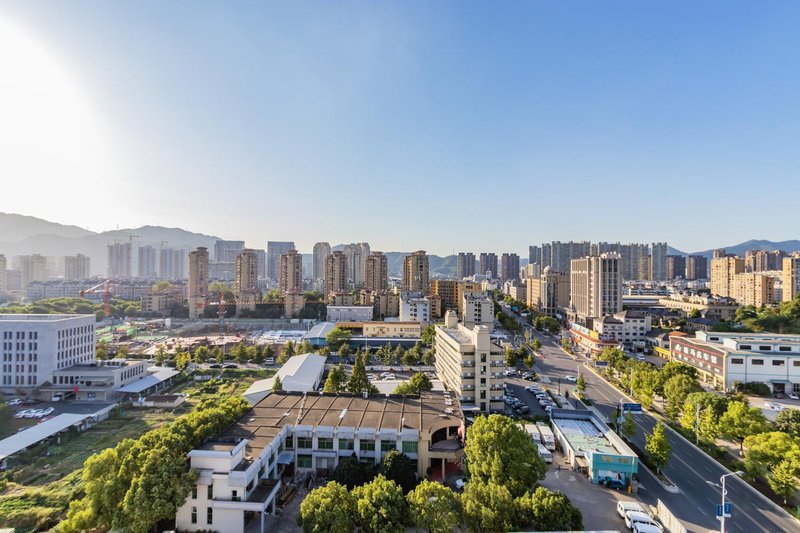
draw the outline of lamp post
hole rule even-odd
[[[725,486],[726,484],[726,478],[730,476],[740,476],[745,473],[742,471],[737,471],[722,475],[720,478],[721,485],[711,481],[705,481],[710,485],[715,486],[721,489],[721,496],[722,512],[720,518],[720,532],[725,533],[725,506],[726,498],[727,491]]]

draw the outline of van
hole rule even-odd
[[[645,509],[637,502],[631,501],[620,500],[617,504],[617,510],[620,517],[624,519],[627,512],[632,511],[646,513]]]
[[[634,524],[633,531],[635,533],[662,533],[662,529],[660,527],[649,524],[638,522]]]
[[[553,456],[551,452],[543,445],[537,442],[537,446],[539,454],[545,463],[549,464],[553,462]]]
[[[626,525],[629,529],[633,530],[634,526],[641,524],[650,525],[655,527],[661,529],[658,523],[651,517],[647,514],[642,512],[634,511],[630,511],[626,513],[625,520]]]

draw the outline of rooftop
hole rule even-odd
[[[95,317],[94,315],[86,314],[0,314],[0,322],[53,322],[76,319],[80,318]]]

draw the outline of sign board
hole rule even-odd
[[[642,412],[642,405],[638,403],[623,403],[622,408],[623,412],[627,412],[640,413]]]
[[[716,515],[718,518],[723,516],[723,512],[725,518],[731,517],[732,506],[730,502],[725,502],[724,508],[722,504],[716,504],[715,507]]]
[[[608,367],[609,363],[608,361],[604,361],[597,360],[593,362],[596,367]]]

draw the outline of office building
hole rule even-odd
[[[459,310],[458,292],[459,281],[455,280],[449,280],[433,279],[431,282],[431,293],[437,296],[441,299],[443,310]]]
[[[324,282],[324,291],[326,295],[330,293],[344,292],[348,289],[347,276],[347,259],[343,252],[339,251],[334,251],[326,259]]]
[[[694,338],[674,331],[670,336],[670,351],[672,359],[689,365],[697,369],[699,378],[705,383],[715,388],[725,391],[733,390],[735,382],[748,383],[760,382],[770,387],[772,393],[800,393],[800,335],[793,334],[713,332],[696,331]]]
[[[520,260],[518,255],[514,253],[503,253],[501,257],[501,261],[500,280],[505,281],[519,279],[520,273]]]
[[[728,255],[725,249],[716,249],[712,251],[712,260],[715,259],[723,258],[728,257]]]
[[[461,279],[474,276],[475,274],[475,257],[473,253],[469,252],[459,252],[457,257],[456,268],[456,278]]]
[[[266,254],[267,258],[267,278],[274,282],[278,282],[280,275],[280,256],[292,250],[296,249],[294,242],[280,241],[268,241]]]
[[[499,272],[498,259],[496,253],[481,253],[479,256],[479,270],[478,274],[482,276],[488,276],[492,278],[495,278],[499,276]]]
[[[91,363],[95,361],[95,315],[74,315],[53,314],[49,315],[0,315],[0,338],[2,342],[0,354],[0,390],[11,393],[19,389],[32,389],[40,387],[48,382],[52,384],[55,372],[74,365]]]
[[[153,246],[145,245],[144,246],[140,245],[138,248],[138,267],[137,272],[139,278],[149,279],[153,279],[157,277],[156,264],[156,250]]]
[[[131,272],[132,265],[131,246],[131,242],[125,243],[116,243],[108,245],[108,276],[114,278],[128,278],[132,277]]]
[[[462,280],[458,282],[457,302],[459,306],[458,311],[459,316],[463,317],[466,311],[465,305],[464,304],[466,295],[477,294],[485,296],[486,292],[483,288],[482,283],[470,281]]]
[[[403,257],[402,289],[407,291],[427,293],[429,289],[429,261],[425,251],[420,250]]]
[[[30,283],[36,281],[46,281],[50,276],[47,264],[47,258],[39,254],[32,254],[34,255],[17,256],[15,260],[19,266],[17,267],[21,274],[22,286],[25,287]]]
[[[296,476],[303,478],[322,472],[333,472],[341,458],[355,455],[360,462],[378,465],[389,450],[401,451],[409,457],[420,480],[428,476],[442,481],[442,474],[463,460],[463,446],[464,418],[458,403],[451,394],[439,391],[424,391],[418,396],[368,396],[341,394],[288,392],[270,393],[224,431],[187,454],[190,468],[198,473],[197,482],[176,512],[175,525],[179,531],[216,531],[220,533],[240,533],[266,530],[265,518],[276,513],[276,501],[283,488],[283,480]]]
[[[705,256],[697,255],[689,255],[686,260],[686,280],[697,280],[708,279],[708,260]]]
[[[757,272],[748,272],[737,274],[734,278],[734,284],[732,297],[741,305],[750,305],[759,307],[776,303],[775,290],[775,278],[765,274]]]
[[[796,252],[790,256],[783,258],[782,265],[782,300],[788,302],[800,296],[800,252]]]
[[[216,240],[214,247],[214,261],[219,262],[226,262],[231,263],[235,262],[236,258],[245,248],[245,241]]]
[[[193,319],[204,316],[203,315],[208,296],[209,274],[209,255],[206,247],[198,247],[196,250],[189,253],[189,268],[187,298],[188,302],[189,318]]]
[[[666,275],[665,280],[672,280],[685,277],[687,268],[685,256],[680,255],[668,255],[666,259]]]
[[[431,319],[431,303],[427,298],[408,295],[401,296],[400,305],[399,316],[400,322],[419,322],[425,324],[429,323]]]
[[[527,278],[526,283],[526,304],[533,310],[551,317],[560,317],[570,304],[570,277],[567,273],[558,272],[548,266],[544,270],[540,276]]]
[[[389,286],[388,277],[388,260],[385,254],[377,251],[372,253],[366,258],[365,271],[364,288],[370,291],[381,291],[388,290]]]
[[[571,263],[570,289],[571,293],[570,304],[570,313],[576,320],[583,322],[589,317],[601,317],[605,315],[617,313],[622,310],[622,278],[620,270],[620,255],[616,253],[606,253],[599,256],[590,256],[578,259],[573,259]]]
[[[742,258],[724,255],[722,256],[713,258],[711,262],[711,280],[710,289],[712,295],[734,298],[735,276],[744,272],[744,261]]]
[[[646,279],[657,281],[662,281],[668,279],[673,279],[667,277],[667,264],[668,246],[666,242],[659,243],[652,243],[651,245],[649,265],[649,277]]]
[[[469,293],[464,296],[464,301],[463,305],[464,311],[461,321],[465,327],[470,328],[477,325],[487,326],[490,330],[493,328],[495,316],[494,313],[494,300],[486,295],[482,294]]]
[[[317,242],[313,248],[313,257],[312,278],[315,280],[324,280],[325,274],[325,266],[327,257],[331,254],[331,247],[329,243],[325,242]]]
[[[78,254],[74,256],[64,256],[64,280],[66,281],[83,280],[91,277],[90,262],[90,258],[82,254]]]
[[[302,256],[295,250],[291,250],[281,256],[280,262],[279,287],[282,293],[298,291],[302,290]]]
[[[435,326],[436,359],[435,364],[438,376],[442,379],[447,389],[455,394],[465,410],[477,410],[485,413],[502,411],[504,407],[503,398],[503,373],[505,365],[503,349],[490,340],[491,327],[479,325],[470,328],[458,322],[456,314],[448,310],[445,314],[445,324]]]

